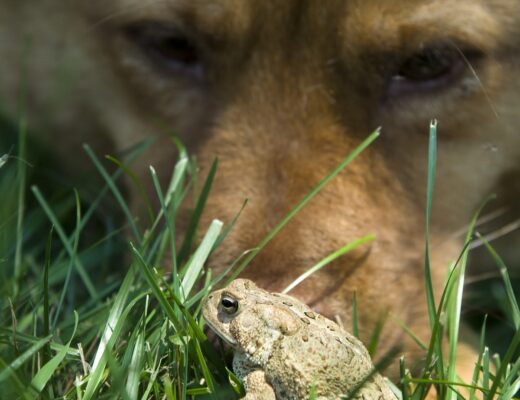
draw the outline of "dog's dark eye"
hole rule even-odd
[[[222,310],[226,313],[230,315],[235,314],[238,310],[238,302],[237,300],[227,296],[223,296],[225,297],[222,297],[221,302]]]
[[[462,51],[457,49],[454,44],[443,44],[428,46],[421,51],[407,58],[400,66],[396,74],[391,78],[389,92],[394,95],[411,92],[429,91],[442,88],[454,82],[462,76],[465,70],[467,61]]]
[[[423,51],[414,55],[405,61],[399,72],[399,76],[403,77],[404,79],[416,81],[426,81],[436,79],[450,73],[459,59],[458,54],[452,49],[446,46],[434,47],[424,49]]]
[[[199,52],[194,43],[174,28],[150,24],[126,27],[125,32],[127,37],[131,42],[135,43],[157,68],[166,73],[183,74],[196,78],[202,78],[204,72],[202,63],[200,59]]]

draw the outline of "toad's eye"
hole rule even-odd
[[[222,297],[221,302],[222,310],[226,313],[230,315],[234,314],[238,311],[238,307],[239,305],[237,300],[227,296],[223,296],[225,297]]]
[[[474,51],[463,51],[451,43],[446,44],[438,44],[427,46],[419,52],[410,56],[402,62],[396,74],[393,75],[390,84],[389,91],[390,95],[397,95],[410,92],[420,92],[431,91],[437,89],[441,89],[459,80],[463,75],[468,61],[473,61],[478,54]]]
[[[155,24],[147,24],[133,25],[126,27],[124,31],[128,40],[137,46],[156,68],[166,73],[182,74],[196,78],[202,78],[204,73],[203,64],[200,59],[199,52],[195,44],[188,38],[176,29],[172,27]]]

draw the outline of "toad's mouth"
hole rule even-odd
[[[208,319],[206,319],[206,322],[210,329],[223,340],[229,345],[233,347],[236,347],[237,343],[237,341],[227,333],[220,330]]]

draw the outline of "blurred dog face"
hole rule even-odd
[[[260,253],[244,275],[273,290],[282,288],[323,257],[339,247],[371,232],[378,237],[371,245],[338,260],[292,292],[329,316],[338,315],[348,324],[352,293],[357,290],[364,326],[369,328],[384,310],[391,310],[422,336],[425,317],[423,285],[424,215],[429,120],[439,120],[438,169],[432,221],[434,277],[438,285],[447,262],[455,257],[460,244],[450,239],[453,232],[465,224],[482,199],[518,169],[520,146],[518,102],[520,98],[520,4],[515,0],[384,0],[315,1],[169,0],[142,2],[119,0],[110,2],[91,1],[69,12],[88,29],[77,35],[90,56],[91,70],[110,94],[110,105],[102,94],[97,114],[110,115],[102,121],[111,138],[119,148],[133,140],[129,132],[158,120],[183,137],[193,149],[205,171],[217,155],[220,165],[205,217],[231,221],[246,197],[250,200],[228,241],[210,263],[217,268],[256,244],[301,198],[337,165],[376,127],[382,126],[382,136],[331,183]],[[392,323],[384,336],[383,347],[402,339],[399,327]],[[171,155],[156,153],[157,160]]]

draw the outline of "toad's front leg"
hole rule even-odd
[[[253,370],[243,377],[243,382],[246,392],[246,396],[241,399],[245,400],[276,400],[276,396],[274,391],[272,387],[266,380],[264,371],[256,369],[258,370]]]
[[[238,378],[240,379],[243,384],[247,394],[241,400],[276,400],[275,392],[272,386],[267,382],[265,373],[260,365],[252,363],[242,352],[236,352],[233,359],[233,369]]]

